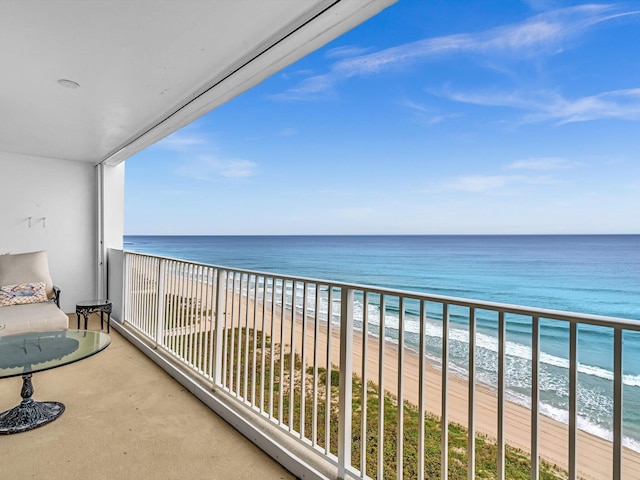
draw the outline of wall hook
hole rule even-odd
[[[28,227],[31,228],[32,217],[30,215],[28,218],[27,216],[28,222]]]
[[[45,227],[46,229],[46,218],[48,217],[42,217],[43,230]]]

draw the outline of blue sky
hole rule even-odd
[[[640,233],[640,3],[583,3],[537,0],[525,2],[487,1],[402,0],[382,13],[126,162],[125,234],[439,234]]]

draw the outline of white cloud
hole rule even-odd
[[[483,32],[471,34],[457,34],[424,39],[400,45],[372,53],[344,59],[335,63],[327,74],[310,77],[299,85],[272,98],[283,100],[307,100],[318,97],[322,92],[330,91],[338,81],[355,76],[375,74],[384,71],[398,68],[427,59],[463,53],[470,53],[487,56],[509,55],[519,59],[542,54],[554,55],[566,48],[567,41],[577,37],[596,25],[624,16],[637,15],[639,11],[627,9],[617,5],[598,5],[592,4],[558,9],[536,15],[521,22],[496,28]],[[339,57],[341,53],[355,53],[352,47],[340,47],[329,52],[328,56],[332,58]]]
[[[271,95],[270,98],[276,100],[283,100],[287,101],[294,100],[314,100],[333,97],[332,88],[337,79],[330,75],[316,75],[308,78],[302,81],[299,85],[279,94]]]
[[[559,170],[570,169],[576,164],[564,158],[556,157],[543,157],[541,158],[534,158],[515,161],[508,165],[507,168],[514,169],[540,171]]]
[[[330,50],[325,53],[325,58],[340,58],[353,57],[365,54],[371,48],[367,48],[350,45],[345,45]]]
[[[399,103],[402,106],[414,112],[421,124],[428,126],[432,126],[453,118],[457,118],[462,115],[458,113],[442,114],[437,114],[426,106],[406,99]]]
[[[309,69],[303,69],[299,70],[291,71],[286,71],[280,74],[281,78],[285,79],[286,80],[296,77],[308,76],[313,74],[313,71]]]
[[[503,188],[523,178],[519,176],[495,175],[472,175],[468,176],[459,177],[450,182],[445,184],[444,187],[447,190],[457,190],[475,193],[485,193]]]
[[[276,134],[279,136],[288,137],[297,135],[298,133],[297,129],[292,128],[288,127],[290,128],[285,128],[281,130]]]
[[[187,160],[184,164],[177,169],[176,173],[179,175],[200,180],[209,181],[223,178],[232,179],[237,179],[252,176],[255,172],[257,165],[253,162],[247,160],[237,159],[221,159],[211,155],[200,155],[192,159]]]
[[[423,105],[407,99],[404,99],[400,104],[400,105],[412,110],[416,111],[420,113],[425,113],[425,114],[430,112],[429,108]]]
[[[525,92],[460,92],[444,91],[440,95],[453,101],[475,105],[508,107],[528,111],[521,121],[527,123],[546,121],[555,121],[560,124],[597,120],[607,118],[630,120],[640,119],[640,88],[631,89],[610,91],[571,100],[565,98],[557,92],[547,91]]]
[[[255,173],[257,165],[250,160],[221,158],[210,153],[214,148],[210,139],[192,128],[188,127],[167,137],[157,144],[159,147],[179,152],[183,160],[181,165],[176,169],[175,173],[180,176],[206,181],[226,179],[237,179],[249,177]],[[284,129],[289,131],[289,135],[295,134],[294,129]]]
[[[562,164],[556,159],[533,159],[529,161],[520,161],[507,165],[507,168],[514,169],[530,170],[537,173],[509,174],[482,174],[462,176],[458,177],[442,182],[435,188],[428,190],[428,192],[433,193],[445,191],[460,191],[469,193],[488,194],[507,194],[512,195],[515,191],[510,187],[520,187],[528,185],[540,186],[541,185],[556,185],[561,182],[556,178],[549,175],[544,175],[536,172],[558,168]]]
[[[207,138],[200,134],[196,134],[185,131],[178,131],[166,137],[156,144],[157,147],[175,151],[182,151],[190,148],[194,146],[207,144],[208,142]]]

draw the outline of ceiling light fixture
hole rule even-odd
[[[80,87],[78,83],[71,80],[65,79],[61,79],[57,80],[58,84],[64,87],[72,89],[76,89]]]

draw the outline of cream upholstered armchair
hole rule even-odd
[[[29,252],[30,253],[0,255],[0,336],[39,331],[68,329],[68,316],[59,308],[60,290],[54,286],[50,275],[47,251]]]

